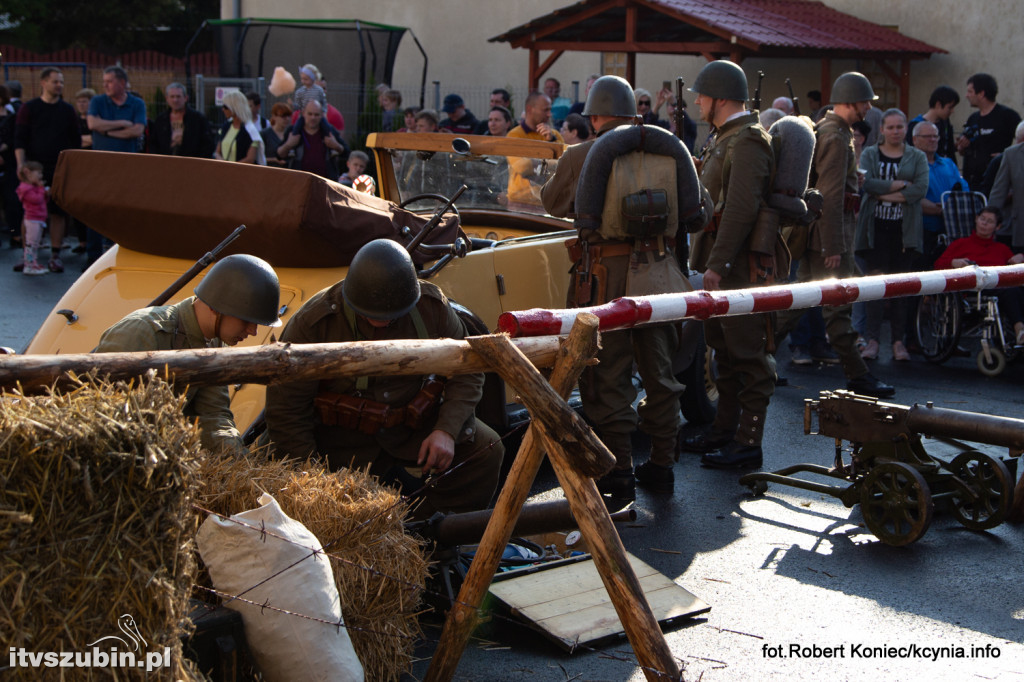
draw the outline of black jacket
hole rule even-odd
[[[210,132],[207,120],[202,114],[187,106],[184,117],[184,132],[182,146],[178,152],[180,156],[203,158],[212,158],[215,148],[215,144]],[[153,123],[150,139],[150,152],[158,154],[171,155],[171,133],[170,110],[159,115]]]

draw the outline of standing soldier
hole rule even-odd
[[[344,377],[269,385],[265,410],[268,432],[277,456],[322,457],[329,468],[372,466],[371,472],[384,474],[397,465],[414,478],[426,479],[432,473],[442,473],[425,491],[425,501],[415,510],[416,518],[429,518],[435,511],[464,512],[486,508],[495,490],[504,452],[499,436],[473,413],[483,394],[484,374],[459,374],[446,379],[433,376]],[[462,338],[467,334],[464,324],[441,291],[432,284],[419,281],[410,255],[395,241],[376,239],[363,246],[355,256],[344,280],[314,295],[291,318],[280,339],[287,343],[327,343],[378,340]]]
[[[274,327],[282,325],[278,315],[280,296],[278,277],[268,263],[252,255],[231,255],[217,262],[195,289],[195,295],[176,304],[150,307],[133,312],[104,332],[94,352],[143,351],[169,350],[232,346],[257,333],[257,324]],[[239,454],[247,451],[235,425],[227,386],[193,386],[187,388],[183,414],[198,419],[202,446],[209,450]]]
[[[830,99],[834,108],[817,123],[815,152],[810,183],[821,192],[823,200],[822,215],[810,225],[807,253],[792,254],[801,261],[796,280],[804,282],[833,278],[846,278],[859,274],[854,259],[855,212],[859,204],[857,171],[858,161],[854,149],[852,123],[863,120],[876,96],[867,78],[858,72],[843,73],[835,82]],[[840,358],[847,381],[847,388],[858,393],[879,397],[894,396],[895,390],[872,375],[856,347],[857,334],[851,323],[851,303],[837,306],[822,306],[828,339]],[[775,340],[778,344],[793,329],[805,310],[780,312]]]
[[[597,482],[599,490],[619,503],[635,498],[635,482],[655,493],[673,493],[676,440],[680,424],[679,398],[684,388],[672,374],[672,357],[679,344],[678,325],[658,325],[603,333],[598,365],[586,368],[580,379],[581,398],[586,416],[616,459],[615,469]],[[678,221],[674,226],[669,219],[667,235],[649,239],[628,238],[611,233],[607,222],[598,222],[594,229],[582,229],[569,250],[575,262],[569,305],[595,305],[625,295],[639,295],[692,290],[680,271],[674,249]],[[618,76],[604,76],[595,81],[588,95],[583,115],[588,116],[599,137],[569,147],[558,163],[556,171],[540,192],[544,207],[550,214],[562,217],[578,212],[577,195],[585,160],[598,140],[620,126],[632,126],[636,121],[636,105],[630,84]],[[643,430],[651,436],[652,447],[650,460],[633,473],[631,436],[638,426],[638,413],[631,407],[637,393],[631,378],[635,360],[647,397],[638,407]],[[676,203],[676,161],[668,155],[644,155],[650,164],[667,163],[671,170],[670,177],[660,177],[657,186],[668,186]],[[610,200],[618,209],[622,197],[612,196],[610,182],[605,207]],[[593,272],[593,286],[581,286],[581,275]],[[644,273],[656,271],[662,273],[640,285]],[[680,153],[688,158],[688,153],[679,142]],[[649,288],[658,281],[657,291]],[[682,206],[675,215],[682,216]]]
[[[702,118],[711,125],[715,134],[701,156],[701,180],[715,203],[714,219],[692,243],[691,266],[704,273],[703,281],[705,290],[739,289],[771,283],[774,276],[774,256],[778,230],[778,214],[766,209],[774,163],[770,139],[758,121],[758,113],[745,110],[749,87],[743,70],[733,62],[719,59],[704,66],[692,87]],[[758,467],[762,466],[762,438],[767,407],[774,390],[776,372],[767,348],[768,318],[762,314],[712,318],[704,322],[707,342],[717,353],[719,400],[717,414],[709,432],[682,438],[680,448],[704,454],[701,464],[717,468]],[[788,272],[788,264],[778,264]]]

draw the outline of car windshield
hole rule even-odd
[[[538,158],[437,151],[417,151],[389,149],[393,165],[400,203],[418,195],[430,194],[451,197],[463,183],[468,187],[455,204],[461,210],[472,209],[501,210],[539,215],[547,214],[540,201],[540,189],[554,171],[555,161]],[[406,205],[411,210],[435,210],[438,201],[424,198]]]

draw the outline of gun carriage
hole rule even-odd
[[[947,504],[959,522],[971,530],[986,530],[1001,524],[1012,511],[1014,482],[1009,466],[1016,470],[1015,458],[1024,450],[1024,420],[936,407],[931,403],[909,406],[889,403],[843,390],[822,392],[818,399],[805,400],[804,433],[829,437],[835,440],[835,460],[831,467],[814,464],[798,464],[775,471],[746,474],[739,480],[755,494],[764,494],[770,481],[836,497],[849,507],[859,504],[867,528],[883,542],[895,546],[908,545],[923,536],[931,523],[935,503]],[[927,453],[924,439],[951,445],[960,452],[949,461]],[[1007,458],[1000,458],[977,449],[971,442],[1009,448]],[[847,485],[820,483],[795,476],[803,472],[841,481]]]

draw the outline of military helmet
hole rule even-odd
[[[870,82],[863,74],[856,72],[848,72],[839,76],[834,83],[830,98],[830,102],[834,104],[841,103],[852,103],[877,100],[878,96],[874,93]]]
[[[692,92],[703,95],[712,99],[723,99],[744,102],[749,98],[747,79],[741,67],[736,63],[726,60],[717,60],[707,64],[702,68],[693,84],[689,89]]]
[[[217,262],[194,290],[195,295],[216,312],[235,317],[247,322],[276,328],[282,324],[278,316],[280,301],[280,290],[278,278],[272,267],[262,259],[251,255],[238,254],[225,257]]]
[[[420,299],[420,285],[413,262],[407,251],[394,241],[386,239],[376,239],[361,247],[354,257],[342,286],[345,302],[357,313],[373,320],[394,320],[408,313]]]
[[[618,76],[607,75],[599,78],[594,82],[588,94],[582,115],[591,116],[632,117],[636,116],[636,102],[633,89],[626,80]]]

